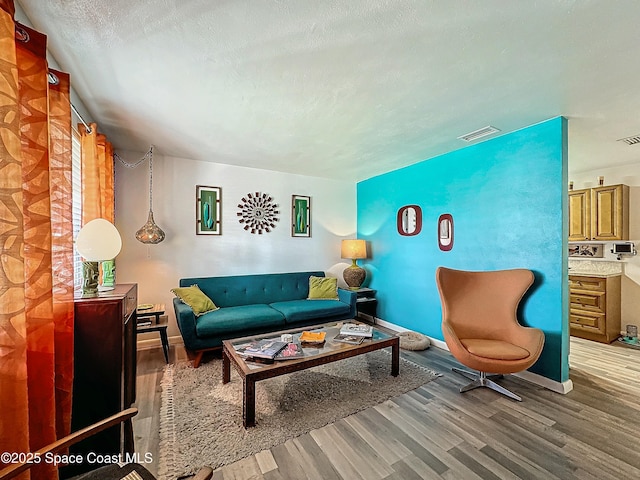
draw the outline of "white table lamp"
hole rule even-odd
[[[78,234],[76,241],[76,251],[84,258],[83,265],[83,296],[97,296],[98,286],[99,269],[98,262],[113,260],[120,252],[122,245],[122,241],[119,233],[115,226],[107,220],[102,218],[97,218],[84,225]],[[113,289],[113,287],[106,287],[105,289]]]

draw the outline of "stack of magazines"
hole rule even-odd
[[[255,341],[237,348],[237,352],[244,356],[254,358],[272,360],[276,357],[278,353],[288,345],[287,342],[271,339],[265,339],[263,340]]]
[[[349,335],[353,335],[367,338],[371,338],[373,335],[373,330],[372,325],[348,323],[344,323],[340,330],[340,334]]]
[[[300,343],[292,342],[283,342],[278,340],[266,339],[236,346],[235,348],[238,353],[249,360],[264,361],[270,363],[275,360],[286,360],[303,357],[304,353]]]
[[[275,361],[283,360],[287,360],[304,357],[305,356],[301,343],[291,342],[278,353],[274,359]]]
[[[371,338],[373,335],[373,330],[371,325],[347,323],[341,327],[339,334],[334,337],[334,341],[356,345],[360,344],[367,338]]]
[[[334,337],[334,341],[355,345],[359,345],[360,344],[364,341],[365,337],[361,336],[352,335],[346,334],[339,334]]]

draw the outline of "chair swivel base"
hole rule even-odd
[[[510,391],[493,381],[495,379],[502,378],[504,375],[488,375],[484,372],[477,373],[468,371],[453,367],[452,370],[457,373],[462,375],[467,378],[473,380],[471,383],[460,388],[461,393],[480,387],[486,387],[498,392],[515,400],[522,401],[521,397]]]

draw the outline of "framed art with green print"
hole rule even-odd
[[[196,185],[196,235],[221,235],[221,188],[219,187]]]
[[[311,201],[310,196],[292,195],[292,237],[311,237]]]

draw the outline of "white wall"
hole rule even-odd
[[[138,303],[165,303],[169,320],[169,336],[179,335],[173,311],[171,288],[177,287],[181,277],[210,276],[316,270],[326,270],[338,277],[346,264],[340,257],[340,238],[355,238],[356,224],[356,187],[354,183],[164,156],[154,151],[153,174],[153,207],[155,222],[166,232],[166,239],[158,245],[144,245],[135,240],[135,232],[147,221],[148,205],[148,163],[144,162],[135,169],[126,168],[116,160],[116,225],[123,239],[123,248],[116,260],[116,279],[118,283],[138,283]],[[262,235],[247,233],[237,219],[238,203],[248,192],[261,192],[270,194],[280,207],[280,219],[275,229]],[[196,185],[216,186],[222,188],[222,236],[196,235],[195,219],[196,205]],[[312,238],[291,237],[291,194],[311,196]],[[129,164],[143,157],[141,152],[117,152]]]
[[[592,171],[569,174],[569,181],[574,181],[574,189],[598,187],[598,176],[604,176],[604,185],[624,184],[629,186],[629,239],[636,243],[636,249],[640,248],[640,163],[616,167],[604,168]],[[627,257],[622,260],[624,274],[622,278],[622,304],[621,319],[622,331],[626,331],[626,325],[632,324],[640,327],[640,254],[632,257]],[[616,261],[614,256],[609,253],[610,244],[607,244],[603,260]]]

